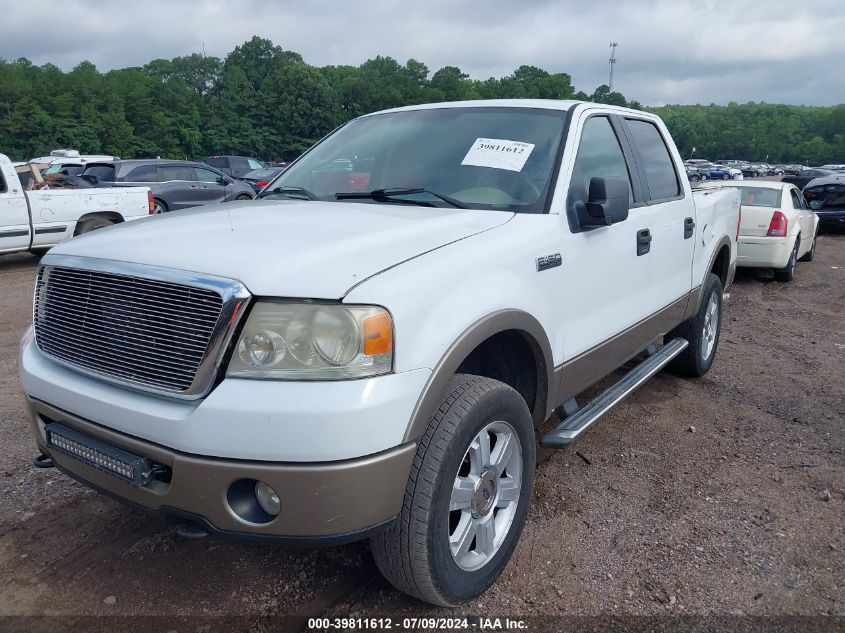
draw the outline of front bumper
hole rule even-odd
[[[199,457],[170,449],[117,432],[32,398],[27,398],[34,432],[39,449],[50,457],[59,469],[92,487],[151,511],[193,520],[217,532],[243,537],[293,542],[338,544],[359,539],[390,524],[399,512],[416,447],[415,443],[408,443],[377,454],[357,459],[314,464],[266,462]],[[47,431],[51,423],[58,423],[112,446],[147,458],[167,468],[167,475],[142,486],[134,485],[92,467],[48,446]],[[279,495],[282,510],[277,517],[259,523],[240,516],[242,508],[232,490],[252,489],[249,485],[237,487],[238,482],[255,480],[269,484]]]
[[[357,380],[321,382],[225,379],[204,399],[197,401],[181,401],[134,391],[78,373],[54,362],[39,350],[29,334],[21,344],[20,377],[24,392],[30,397],[118,432],[186,454],[231,459],[276,462],[324,462],[354,459],[386,451],[402,444],[409,420],[431,372],[424,369]]]
[[[746,236],[740,235],[737,244],[737,266],[742,267],[769,268],[783,268],[788,262],[795,241],[795,237],[782,237]]]

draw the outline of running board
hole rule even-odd
[[[689,343],[685,339],[675,338],[637,365],[620,380],[578,411],[567,417],[554,429],[541,437],[540,445],[550,448],[566,448],[603,415],[657,373],[674,358],[686,349]]]

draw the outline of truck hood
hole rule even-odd
[[[343,202],[257,200],[202,207],[150,217],[98,230],[62,243],[51,251],[57,254],[92,257],[173,268],[235,279],[245,284],[254,295],[330,299],[340,299],[354,286],[379,272],[443,246],[504,224],[514,216],[509,212]]]

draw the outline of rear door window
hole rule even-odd
[[[678,197],[681,193],[681,189],[674,163],[664,140],[658,128],[651,122],[635,119],[626,119],[627,125],[641,158],[649,191],[649,200],[658,200]]]
[[[262,164],[257,161],[253,159],[248,159],[247,161],[249,166],[251,170],[256,170],[261,169],[263,168]]]
[[[161,165],[157,168],[160,182],[182,181],[195,181],[196,179],[193,168],[186,165]]]

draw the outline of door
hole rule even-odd
[[[160,195],[155,196],[162,198],[170,211],[177,210],[204,204],[200,184],[196,179],[194,168],[189,165],[177,164],[158,164],[158,171]]]
[[[631,117],[625,119],[625,129],[631,142],[642,179],[644,206],[632,211],[631,215],[648,228],[651,237],[650,250],[648,254],[649,274],[648,304],[650,315],[666,310],[670,312],[659,317],[659,322],[670,323],[676,318],[679,323],[686,309],[686,300],[692,284],[692,267],[697,235],[702,227],[696,227],[695,203],[684,187],[676,166],[680,162],[673,159],[665,133],[654,121]]]
[[[794,187],[789,187],[791,203],[794,213],[798,215],[801,232],[801,244],[799,248],[799,257],[811,248],[815,230],[813,214],[806,206],[802,194]]]
[[[204,201],[200,204],[205,204],[215,202],[223,202],[226,198],[226,185],[220,183],[221,177],[225,183],[223,175],[210,169],[195,166],[194,170],[196,175],[200,198]]]
[[[0,252],[7,252],[17,250],[23,250],[29,248],[31,235],[28,208],[24,193],[16,174],[10,169],[0,171]]]
[[[631,179],[636,169],[623,148],[619,129],[611,121],[611,115],[587,113],[582,114],[567,198],[567,215],[572,216],[578,206],[586,203],[591,179],[595,177],[626,179],[629,183],[630,201],[635,206],[624,221],[590,230],[576,231],[571,220],[561,251],[564,266],[569,272],[566,284],[559,289],[559,308],[562,322],[567,324],[564,334],[564,356],[567,361],[578,361],[578,374],[589,366],[590,377],[581,381],[588,383],[610,371],[640,349],[628,350],[631,346],[638,347],[638,342],[627,337],[623,342],[625,349],[605,343],[635,326],[649,315],[648,290],[650,267],[648,254],[637,255],[640,231],[649,228],[638,214],[640,209],[636,208],[640,185]],[[572,382],[582,380],[576,375],[571,377]]]

